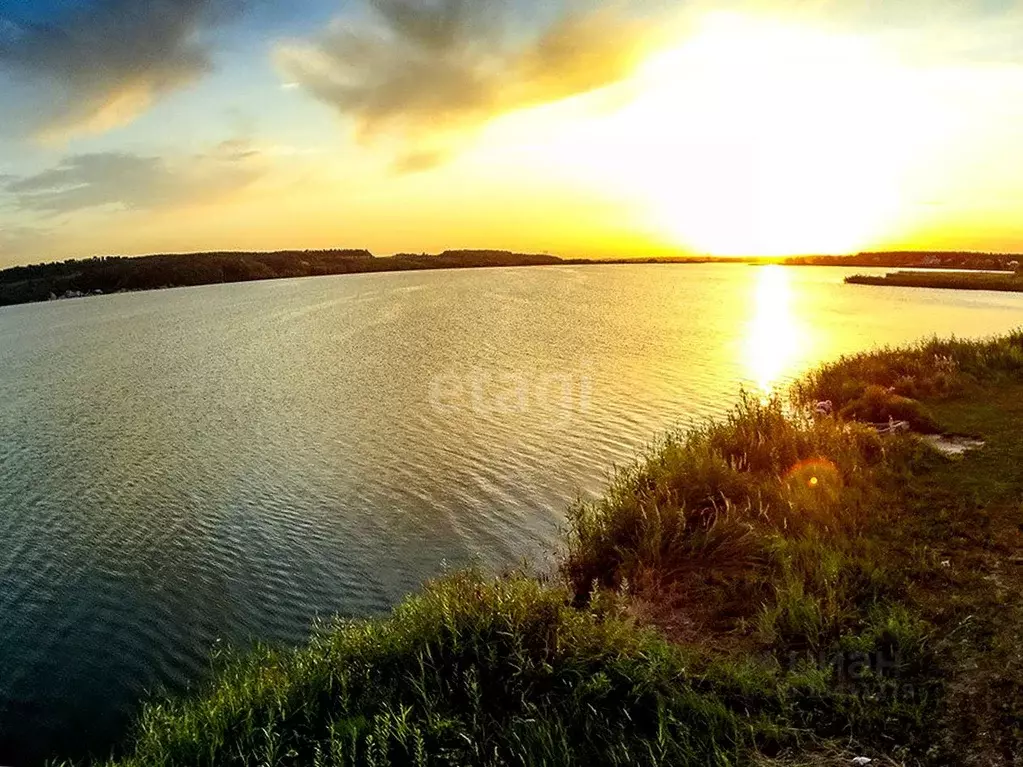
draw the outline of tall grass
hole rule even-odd
[[[717,659],[670,643],[626,619],[621,601],[605,595],[580,609],[572,605],[569,591],[520,575],[490,581],[474,572],[462,572],[433,583],[382,620],[339,622],[320,631],[307,647],[289,651],[265,649],[226,661],[213,681],[198,697],[149,705],[127,756],[108,764],[123,767],[245,765],[253,767],[483,765],[732,765],[748,763],[751,753],[799,746],[809,731],[831,737],[905,736],[908,723],[921,716],[918,707],[898,701],[890,678],[870,677],[866,693],[836,686],[834,669],[812,657],[788,666],[769,658]],[[856,646],[876,651],[878,643],[864,633]],[[863,694],[874,696],[873,706],[862,706]]]
[[[794,385],[794,395],[802,404],[830,400],[837,410],[853,405],[864,397],[872,387],[878,387],[895,396],[914,400],[941,398],[959,394],[978,381],[995,381],[1001,378],[1023,379],[1023,328],[1002,337],[983,341],[945,340],[934,339],[906,348],[888,348],[844,358],[819,368]]]
[[[690,592],[712,586],[717,595],[714,613],[708,616],[702,599],[703,618],[719,628],[732,631],[741,624],[758,625],[769,643],[786,636],[780,647],[803,646],[819,648],[847,627],[864,599],[882,597],[877,552],[864,542],[863,532],[883,523],[888,511],[880,488],[894,454],[905,460],[917,449],[909,440],[884,439],[868,427],[786,411],[779,399],[765,403],[746,397],[724,421],[693,430],[671,434],[645,460],[618,473],[604,499],[574,506],[569,515],[569,546],[562,569],[580,597],[593,589],[640,585],[648,592],[669,594],[671,583],[680,583]]]
[[[440,580],[400,605],[387,620],[341,622],[319,633],[307,648],[284,652],[265,650],[228,663],[205,694],[189,700],[153,705],[145,712],[134,750],[120,765],[407,765],[732,764],[754,728],[712,692],[694,690],[683,653],[649,633],[640,631],[609,609],[574,610],[565,591],[519,576],[489,582],[471,571]]]

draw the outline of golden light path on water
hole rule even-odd
[[[794,297],[790,279],[791,273],[783,267],[772,265],[760,267],[755,286],[754,305],[744,349],[744,362],[747,375],[756,386],[758,395],[768,397],[775,393],[783,380],[791,373],[794,363],[806,352],[809,341],[809,332],[799,321],[794,306]]]

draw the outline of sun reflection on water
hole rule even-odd
[[[765,398],[771,396],[791,373],[792,366],[800,356],[801,348],[806,343],[806,334],[800,324],[793,309],[793,293],[790,283],[790,276],[785,267],[773,265],[759,267],[756,283],[753,312],[745,344],[744,359],[748,377],[754,384],[758,393]]]

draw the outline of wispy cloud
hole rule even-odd
[[[34,129],[43,139],[58,140],[80,133],[101,132],[132,120],[160,97],[193,83],[212,69],[211,52],[202,32],[213,22],[224,4],[209,0],[98,0],[75,7],[49,22],[26,24],[0,15],[0,69],[21,74],[45,89],[53,106],[38,118]]]
[[[372,19],[362,24],[338,21],[316,39],[281,45],[275,57],[286,78],[353,121],[360,138],[368,141],[384,135],[402,144],[398,165],[405,169],[421,169],[444,157],[444,135],[450,132],[464,133],[476,129],[497,115],[578,95],[615,83],[628,76],[645,52],[654,26],[623,13],[620,6],[577,8],[565,11],[545,25],[525,33],[511,22],[511,6],[503,0],[371,0]]]
[[[20,209],[50,215],[108,206],[125,210],[151,210],[209,203],[241,189],[259,179],[267,171],[262,152],[243,141],[232,140],[222,144],[212,152],[173,160],[125,153],[99,153],[70,156],[56,166],[34,175],[10,178],[0,186]]]

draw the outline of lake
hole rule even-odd
[[[799,373],[841,354],[938,335],[987,336],[1023,325],[1023,295],[848,286],[841,279],[857,269],[720,265],[605,265],[381,274],[225,285],[90,298],[0,309],[0,660],[0,764],[33,765],[50,756],[110,751],[150,690],[182,691],[205,676],[213,648],[255,641],[301,642],[318,616],[379,614],[432,575],[475,561],[495,571],[525,561],[543,566],[551,560],[566,507],[577,497],[599,494],[612,464],[630,462],[659,431],[726,412],[744,387],[761,395],[778,390]]]

